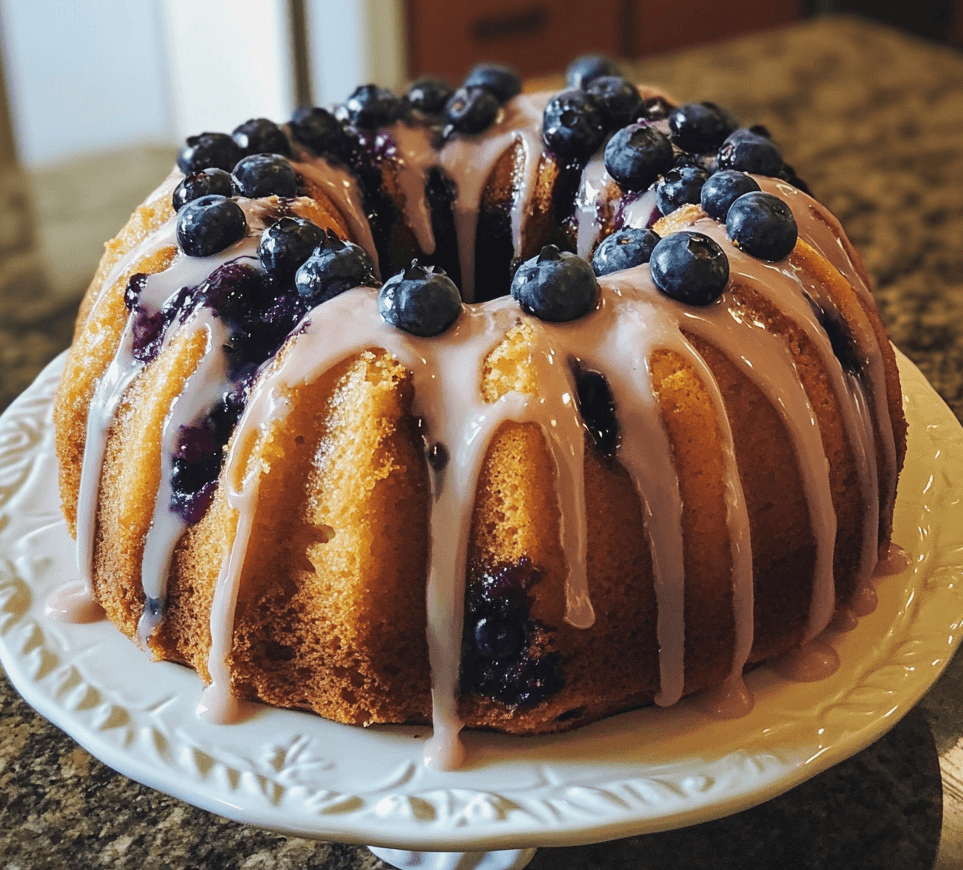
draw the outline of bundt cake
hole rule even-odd
[[[54,408],[63,508],[89,589],[113,623],[156,658],[189,664],[204,678],[206,715],[226,719],[239,698],[304,709],[343,723],[433,723],[429,762],[457,765],[462,726],[530,734],[565,729],[648,703],[670,705],[698,689],[739,696],[744,669],[808,644],[869,583],[888,542],[906,435],[897,370],[860,261],[832,213],[812,199],[764,128],[744,128],[712,102],[675,105],[659,90],[635,86],[593,59],[576,62],[563,92],[523,94],[516,74],[499,66],[479,66],[457,91],[434,79],[417,80],[403,97],[370,85],[333,110],[301,109],[284,128],[262,119],[188,139],[174,171],[110,243],[82,306]]]

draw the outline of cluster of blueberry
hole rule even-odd
[[[542,136],[547,148],[560,157],[585,161],[595,152],[609,134],[639,119],[649,122],[663,117],[667,107],[661,100],[643,101],[636,86],[622,76],[618,67],[610,59],[594,56],[585,56],[572,63],[567,72],[568,89],[553,97],[546,106],[543,116]]]
[[[477,583],[471,585],[465,612],[460,675],[461,689],[490,697],[517,708],[530,707],[560,690],[563,683],[557,652],[536,652],[541,628],[531,615],[528,591],[539,578],[538,572],[526,558],[517,563],[486,572]]]
[[[178,157],[178,166],[186,175],[175,189],[172,200],[177,216],[176,232],[179,245],[189,256],[202,257],[218,253],[243,237],[248,230],[245,215],[233,198],[237,196],[256,198],[269,196],[292,197],[298,193],[300,180],[288,158],[291,153],[290,142],[282,129],[268,119],[252,119],[237,127],[231,135],[209,132],[188,138]]]
[[[704,234],[692,231],[675,232],[662,240],[652,229],[624,228],[605,238],[595,251],[592,264],[596,274],[601,275],[649,263],[653,280],[661,291],[673,298],[689,304],[704,305],[717,299],[727,283],[729,270],[727,257],[718,244]],[[784,201],[773,195],[762,192],[754,179],[739,170],[721,170],[708,178],[700,188],[700,204],[707,214],[726,223],[727,233],[734,245],[754,257],[769,261],[781,261],[792,251],[798,236],[798,229],[791,211]]]

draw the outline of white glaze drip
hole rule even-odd
[[[361,192],[357,180],[347,169],[304,151],[299,157],[300,161],[293,164],[296,170],[321,187],[333,203],[348,226],[352,239],[369,253],[377,266],[378,262],[377,253],[363,204]]]
[[[540,131],[542,114],[551,94],[533,94],[519,96],[503,107],[496,121],[484,132],[476,136],[454,136],[439,153],[439,163],[456,183],[457,188],[453,208],[462,278],[462,296],[468,303],[474,300],[476,226],[482,194],[496,163],[509,147],[519,140],[524,142],[530,164],[544,149],[533,130]],[[527,213],[528,200],[522,204],[517,196],[512,210]],[[534,184],[522,183],[524,195],[529,198]],[[520,222],[515,250],[517,256],[523,231]],[[513,216],[513,235],[515,231],[515,220]],[[529,167],[529,173],[536,169]]]

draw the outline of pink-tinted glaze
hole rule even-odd
[[[61,622],[73,624],[87,624],[100,621],[106,618],[104,610],[92,595],[86,583],[81,581],[69,584],[57,590],[49,596],[45,604],[45,615]]]
[[[815,682],[829,677],[838,670],[840,663],[839,655],[829,643],[819,638],[814,638],[797,649],[790,652],[773,662],[774,669],[786,679],[798,682]]]
[[[720,685],[701,691],[694,696],[694,704],[706,715],[715,719],[736,719],[748,715],[754,707],[754,696],[740,675],[732,676]]]

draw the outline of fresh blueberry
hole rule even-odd
[[[634,124],[623,128],[614,134],[604,148],[604,160],[607,171],[625,191],[641,191],[646,189],[664,172],[671,167],[673,160],[672,146],[667,137],[653,127]]]
[[[680,148],[686,151],[699,154],[717,150],[729,134],[733,132],[738,126],[734,118],[727,112],[712,102],[685,103],[669,115],[669,127],[672,140]]]
[[[297,194],[299,183],[298,176],[290,162],[280,154],[257,154],[242,158],[233,169],[234,182],[241,196],[257,198],[275,195],[281,197],[292,197]]]
[[[463,87],[468,89],[477,88],[484,88],[493,94],[500,103],[505,103],[520,93],[522,88],[521,80],[517,72],[508,67],[496,64],[480,64],[473,68],[463,83]]]
[[[489,90],[482,88],[462,88],[457,90],[446,104],[444,114],[445,124],[443,133],[446,138],[454,133],[471,134],[481,133],[495,121],[500,109],[499,101]]]
[[[780,173],[783,165],[781,150],[771,139],[746,129],[740,128],[728,136],[718,151],[718,165],[720,169],[734,169],[761,175],[776,176]]]
[[[276,123],[264,118],[253,118],[235,128],[232,133],[232,137],[245,156],[260,153],[274,153],[289,156],[291,152],[290,144],[283,130]]]
[[[642,105],[641,97],[636,87],[629,81],[618,76],[600,76],[589,82],[583,90],[593,99],[602,117],[603,124],[608,131],[618,129],[634,121]]]
[[[627,269],[649,262],[652,251],[661,238],[654,232],[647,229],[626,227],[606,237],[595,250],[592,261],[592,266],[596,275],[600,276]]]
[[[186,204],[203,196],[214,194],[231,198],[236,192],[231,174],[221,169],[211,168],[187,174],[175,188],[172,198],[172,203],[175,211],[179,211]]]
[[[324,232],[314,223],[304,218],[296,217],[283,217],[262,232],[258,250],[259,259],[265,270],[280,282],[292,281],[297,271],[324,239]]]
[[[570,87],[583,89],[594,79],[604,76],[621,76],[622,72],[619,66],[610,58],[600,55],[583,55],[573,60],[567,69],[566,76],[567,83]]]
[[[510,292],[523,310],[545,321],[562,322],[574,320],[587,314],[595,308],[598,299],[599,289],[595,273],[588,261],[569,252],[562,252],[554,245],[548,245],[536,256],[524,262],[517,270],[513,279]]]
[[[693,305],[707,305],[719,298],[727,284],[729,273],[728,260],[723,250],[715,241],[701,233],[686,230],[668,235],[655,246],[650,259],[651,275],[656,286],[666,295],[678,301]]]
[[[188,137],[186,144],[178,153],[177,164],[183,173],[188,174],[212,167],[230,171],[243,154],[233,138],[226,134],[205,132],[197,136]]]
[[[684,205],[699,203],[702,188],[709,177],[709,173],[699,165],[687,164],[675,166],[667,171],[659,181],[656,190],[657,205],[663,214],[668,214]]]
[[[390,124],[402,117],[404,110],[404,104],[391,90],[379,87],[373,84],[359,86],[349,97],[344,105],[349,122],[360,129],[376,129]]]
[[[415,259],[411,266],[388,279],[380,290],[378,300],[379,311],[384,320],[399,329],[423,337],[437,336],[447,330],[458,318],[462,310],[462,302],[458,289],[443,271],[421,266]]]
[[[586,159],[594,153],[604,138],[603,116],[592,97],[580,90],[572,89],[560,92],[548,102],[543,114],[542,137],[548,148],[558,156]]]
[[[381,284],[377,278],[373,262],[368,254],[359,245],[339,239],[336,234],[329,230],[316,249],[298,269],[295,275],[295,287],[302,298],[312,306],[316,306],[348,290],[358,286],[377,287]]]
[[[188,256],[197,257],[210,256],[223,250],[243,237],[247,230],[246,215],[237,203],[225,197],[211,194],[189,202],[178,213],[176,223],[176,235],[178,243]]]
[[[307,147],[316,154],[344,158],[347,151],[348,138],[340,120],[328,110],[318,107],[300,107],[294,113],[289,128],[293,138]]]
[[[408,88],[405,98],[410,107],[427,115],[438,115],[443,111],[447,102],[454,93],[453,89],[443,80],[433,77],[421,77],[411,83]]]
[[[754,179],[742,172],[735,170],[721,170],[712,175],[703,186],[700,199],[702,207],[709,215],[717,220],[724,221],[730,207],[734,201],[744,194],[761,189]]]
[[[783,260],[792,250],[798,237],[797,225],[790,208],[782,199],[767,193],[757,191],[741,195],[729,208],[726,219],[727,234],[736,246],[752,256],[769,261]]]

